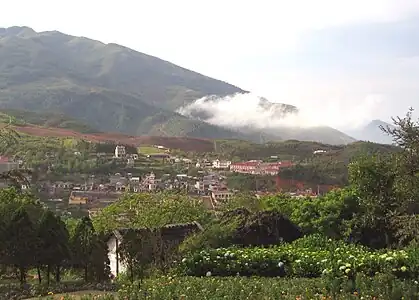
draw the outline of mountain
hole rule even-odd
[[[28,111],[9,109],[2,109],[0,112],[0,123],[9,123],[15,126],[25,127],[26,126],[38,126],[52,128],[70,129],[80,133],[99,133],[99,131],[83,123],[79,120],[73,119],[68,117],[63,114],[57,113],[50,113],[46,112],[40,113]]]
[[[225,82],[207,77],[152,56],[115,44],[106,44],[86,38],[67,35],[56,31],[44,32],[37,32],[27,27],[0,28],[0,109],[13,109],[37,112],[49,112],[63,114],[100,131],[118,132],[135,135],[183,136],[207,138],[232,138],[259,141],[263,138],[278,140],[283,136],[296,137],[285,129],[275,134],[262,131],[248,132],[242,131],[238,128],[226,128],[182,115],[176,111],[180,108],[208,95],[225,96],[246,91]],[[330,128],[326,134],[315,129],[300,135],[309,139],[329,143],[343,142],[351,139],[340,132]],[[260,105],[271,106],[267,100]]]
[[[391,128],[395,128],[395,126],[380,120],[373,120],[365,126],[359,129],[348,132],[350,135],[359,140],[366,141],[383,144],[392,144],[393,142],[392,137],[388,135],[380,129],[381,126],[387,128],[387,126]]]

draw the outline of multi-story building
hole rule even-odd
[[[211,194],[212,199],[213,199],[217,202],[224,202],[230,199],[234,196],[234,193],[227,190],[220,190],[218,191],[213,191]]]
[[[273,175],[271,176],[277,175],[281,168],[288,167],[292,166],[292,162],[286,161],[283,162],[265,163],[259,160],[252,160],[252,161],[236,163],[230,165],[230,171],[238,173],[250,174],[261,175]]]
[[[212,161],[212,167],[216,169],[228,169],[230,167],[231,163],[231,161],[220,161],[219,159]]]
[[[157,181],[153,172],[149,173],[151,174],[146,175],[143,179],[141,183],[141,186],[142,190],[151,191],[152,191],[156,190],[157,186]]]
[[[126,151],[125,146],[119,145],[118,144],[115,148],[115,155],[113,155],[117,158],[121,158],[125,157],[126,153]]]

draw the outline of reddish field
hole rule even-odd
[[[183,151],[209,152],[214,150],[214,145],[213,141],[204,139],[181,137],[170,137],[148,136],[131,136],[115,133],[85,134],[66,129],[29,126],[15,126],[15,129],[20,132],[35,136],[56,137],[71,137],[83,139],[95,142],[103,142],[110,141],[123,144],[135,146],[137,147],[141,145],[159,145],[173,149],[179,149]]]

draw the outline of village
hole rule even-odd
[[[281,161],[276,157],[269,157],[268,161],[256,160],[234,162],[220,159],[193,159],[172,154],[170,150],[161,145],[147,146],[144,154],[139,147],[137,153],[128,153],[125,145],[116,145],[110,159],[123,167],[107,174],[80,174],[69,179],[65,180],[38,179],[35,183],[30,174],[27,178],[32,189],[36,191],[44,205],[55,211],[59,214],[79,217],[85,215],[93,216],[105,207],[115,202],[125,193],[153,193],[165,191],[181,191],[193,197],[201,198],[208,209],[215,209],[219,204],[224,203],[238,193],[242,192],[240,188],[229,186],[228,179],[232,176],[254,176],[255,180],[259,177],[272,177],[277,191],[282,191],[282,181],[277,174],[281,169],[293,166],[292,161]],[[0,170],[7,171],[23,168],[25,164],[22,159],[12,160],[5,157],[0,157]],[[315,197],[317,193],[311,189],[306,189],[297,185],[297,190],[288,193],[295,197],[311,196]],[[253,192],[257,197],[273,192],[257,187]],[[135,168],[141,161],[148,166],[146,174],[142,168]],[[107,157],[107,153],[99,152],[95,154],[99,158]],[[22,184],[21,189],[28,189],[29,185]],[[74,155],[78,156],[82,154],[75,151]],[[170,172],[164,173],[169,168]],[[50,152],[49,156],[54,157]]]

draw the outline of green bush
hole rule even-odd
[[[328,245],[324,246],[320,237],[307,237],[288,244],[267,248],[254,247],[250,248],[221,248],[204,250],[183,258],[178,269],[190,276],[203,276],[209,272],[214,275],[221,276],[230,276],[239,274],[246,276],[264,276],[315,277],[319,277],[323,274],[334,272],[351,277],[357,273],[363,273],[369,276],[379,273],[391,272],[400,278],[418,278],[419,272],[419,261],[416,248],[412,247],[404,250],[390,250],[372,251],[365,247],[352,244],[346,244],[340,241],[327,240]]]
[[[328,290],[321,279],[290,279],[254,277],[250,278],[237,276],[233,277],[184,277],[168,276],[147,280],[142,283],[135,283],[122,286],[118,293],[119,299],[139,300],[144,299],[154,300],[189,299],[228,299],[235,300],[248,299],[256,300],[261,299],[265,300],[276,299],[332,299],[332,295],[337,299],[353,299],[358,297],[365,299],[403,299],[418,299],[418,284],[412,281],[393,280],[390,287],[383,276],[375,278],[359,278],[358,282],[359,288],[347,287],[348,282],[344,282],[334,294]]]

